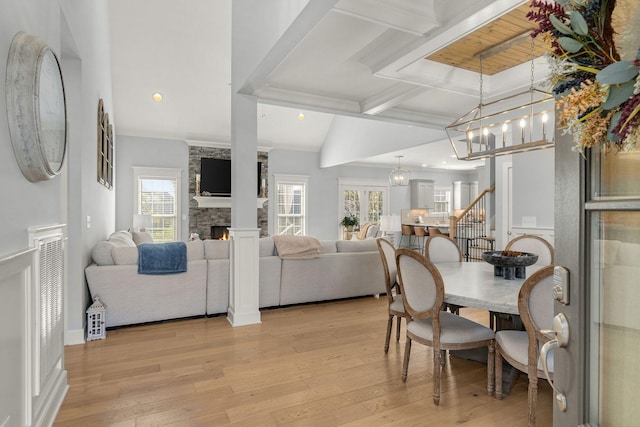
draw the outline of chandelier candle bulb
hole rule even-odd
[[[519,124],[521,129],[521,135],[522,143],[524,143],[525,139],[525,132],[526,122],[524,118],[522,119],[521,119]]]
[[[541,115],[542,129],[542,139],[546,141],[545,126],[545,124],[548,120],[548,116],[546,112],[543,112],[542,117]]]
[[[502,147],[505,147],[506,143],[505,138],[506,133],[508,130],[508,126],[505,122],[502,126]]]

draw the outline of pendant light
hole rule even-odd
[[[389,184],[392,186],[406,186],[409,184],[410,172],[411,171],[401,168],[400,163],[400,159],[404,156],[396,156],[398,159],[398,167],[393,169],[389,174]]]

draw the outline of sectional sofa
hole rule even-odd
[[[227,312],[229,301],[229,241],[211,240],[186,242],[187,252],[187,271],[183,273],[159,275],[138,274],[138,249],[132,235],[127,232],[116,232],[107,241],[99,242],[92,252],[93,263],[84,270],[92,298],[99,295],[102,302],[107,305],[106,326],[110,327],[194,316],[222,314]],[[272,237],[259,239],[259,306],[262,308],[379,294],[385,292],[382,266],[375,239],[356,241],[321,241],[321,248],[317,257],[309,259],[284,259],[279,256]]]

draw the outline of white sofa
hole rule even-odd
[[[107,305],[106,326],[110,327],[194,316],[227,313],[229,298],[229,241],[211,240],[187,242],[187,272],[162,275],[146,275],[137,273],[137,247],[118,231],[118,238],[99,243],[93,251],[94,262],[85,269],[88,286],[92,297],[99,295],[102,302]],[[379,294],[385,292],[382,266],[374,238],[358,241],[323,241],[319,256],[311,259],[281,259],[278,255],[272,238],[261,238],[259,245],[259,304],[261,308]]]

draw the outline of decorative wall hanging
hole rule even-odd
[[[110,189],[113,189],[113,170],[114,166],[113,149],[113,139],[112,126],[109,121],[109,114],[104,112],[104,104],[102,99],[100,99],[98,105],[97,128],[97,179],[99,183]]]
[[[12,145],[17,162],[24,176],[31,182],[36,182],[51,179],[61,172],[66,151],[67,137],[67,120],[64,86],[59,62],[54,52],[39,38],[24,32],[18,32],[13,39],[9,51],[6,74],[6,99],[8,120]]]

